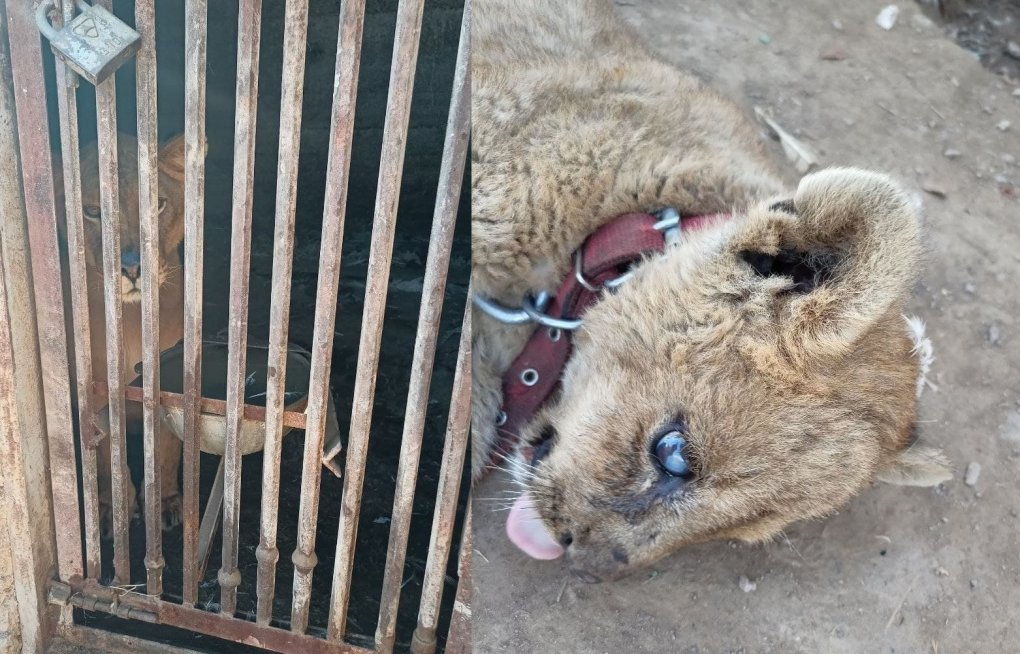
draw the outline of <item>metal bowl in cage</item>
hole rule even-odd
[[[204,342],[202,346],[201,380],[201,394],[203,398],[225,401],[229,345],[219,342]],[[310,369],[310,359],[306,352],[292,347],[287,354],[285,390],[285,410],[300,412],[306,408]],[[268,348],[251,344],[247,349],[244,404],[265,407],[268,364]],[[226,417],[202,410],[198,423],[201,451],[222,456],[225,452],[225,443],[228,431]],[[183,347],[179,345],[162,353],[160,357],[160,390],[175,393],[183,393]],[[264,448],[266,429],[264,421],[243,416],[239,438],[239,448],[242,455],[260,451]],[[183,408],[163,406],[163,419],[172,432],[183,440],[184,436]],[[283,436],[293,429],[284,425]]]

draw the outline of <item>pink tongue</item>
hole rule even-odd
[[[533,502],[529,494],[525,492],[518,497],[510,511],[506,527],[507,534],[511,541],[524,552],[535,559],[546,560],[556,559],[563,553],[563,549],[548,531],[534,507]]]

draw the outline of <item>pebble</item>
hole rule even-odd
[[[827,61],[841,61],[847,58],[846,52],[837,46],[830,46],[822,51],[820,54],[820,59]]]
[[[844,30],[843,24],[838,18],[832,21],[831,25],[833,29],[840,32]]]
[[[882,28],[886,30],[891,30],[896,23],[900,11],[897,5],[888,5],[880,11],[876,18],[876,23]]]
[[[947,159],[955,159],[959,158],[962,154],[960,150],[952,148],[947,148],[943,153]]]
[[[758,37],[758,39],[762,44],[767,45],[771,42],[772,38],[767,34],[763,34]]]
[[[1009,165],[1014,165],[1016,162],[1016,158],[1013,154],[1002,154],[1000,158],[1003,162]]]
[[[923,181],[921,185],[923,190],[939,198],[945,199],[947,193],[945,189],[938,181],[929,179]]]
[[[976,484],[979,478],[981,470],[981,465],[976,462],[971,462],[966,466],[965,477],[965,484],[970,487],[974,487]]]
[[[1007,42],[1006,49],[1006,54],[1010,57],[1014,59],[1020,60],[1020,43],[1011,40]]]
[[[756,582],[751,581],[747,576],[741,575],[738,580],[738,584],[741,590],[746,593],[750,593],[755,591],[757,587]]]
[[[978,586],[978,580],[973,578],[969,580],[969,584],[971,589],[976,589]]]
[[[1010,128],[1011,124],[1009,120],[1002,120],[997,124],[997,128],[1001,131],[1006,131]]]
[[[995,322],[988,327],[986,337],[988,342],[993,345],[999,345],[1001,341],[1001,329]]]
[[[1020,97],[1020,88],[1016,88],[1012,93],[1012,95],[1015,97]]]
[[[965,292],[972,295],[976,293],[976,288],[974,284],[970,282],[964,283],[963,289]]]

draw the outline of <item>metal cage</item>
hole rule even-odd
[[[107,378],[94,379],[90,345],[76,87],[89,82],[88,55],[54,47],[62,170],[52,165],[43,64],[49,54],[37,22],[49,23],[48,40],[94,8],[71,0],[10,0],[0,7],[0,229],[0,439],[8,530],[18,573],[17,596],[25,651],[43,651],[55,635],[75,643],[129,642],[74,622],[75,607],[179,628],[280,652],[392,652],[417,475],[466,156],[470,115],[470,5],[464,7],[437,194],[423,281],[374,644],[353,644],[348,637],[347,618],[397,213],[425,0],[400,0],[397,12],[349,430],[346,440],[339,522],[326,633],[308,633],[313,575],[318,569],[315,550],[321,476],[341,448],[327,441],[331,367],[366,0],[342,0],[340,8],[307,404],[302,410],[287,410],[285,392],[309,0],[287,0],[284,33],[268,354],[265,407],[245,403],[255,149],[262,0],[239,0],[232,200],[230,217],[229,346],[226,400],[202,397],[203,230],[205,213],[207,25],[209,0],[185,0],[184,89],[185,188],[183,393],[160,390],[158,258],[157,81],[155,0],[135,0],[134,28],[140,38],[122,58],[135,66],[137,122],[142,324],[142,384],[133,387],[121,372],[124,352],[120,287],[116,93],[115,76],[102,69],[94,76],[101,194]],[[439,614],[455,522],[463,520],[458,589],[445,651],[469,652],[469,516],[461,492],[470,408],[470,316],[467,310],[462,323],[431,534],[412,652],[435,652]],[[162,598],[165,572],[156,431],[166,407],[183,410],[183,601]],[[257,571],[257,611],[252,620],[238,615],[241,434],[245,418],[265,424]],[[271,623],[277,573],[281,443],[284,426],[305,430],[289,630]],[[124,477],[127,403],[140,403],[144,428],[145,582],[132,585],[128,501]],[[226,417],[225,453],[206,519],[200,514],[199,421],[203,413]],[[113,580],[103,584],[96,444],[109,437],[112,475]],[[222,560],[218,571],[219,611],[207,611],[196,601],[218,511],[222,504]],[[66,211],[67,261],[60,254],[57,218]],[[68,267],[70,303],[65,304],[61,266]],[[63,183],[65,207],[54,192],[55,177]],[[111,0],[96,0],[96,6],[112,11]],[[102,36],[102,19],[88,28]],[[101,410],[109,427],[99,428]]]

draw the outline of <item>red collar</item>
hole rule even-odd
[[[660,217],[646,213],[632,213],[622,215],[605,224],[587,238],[575,255],[574,263],[581,261],[566,276],[542,313],[550,317],[570,320],[579,318],[598,300],[604,285],[624,276],[631,266],[647,255],[664,250],[667,236]],[[558,386],[572,349],[572,332],[539,324],[535,329],[525,346],[503,376],[503,402],[497,425],[498,442],[492,461],[494,466],[511,452],[519,440],[521,432]],[[680,229],[684,231],[700,229],[730,215],[716,214],[681,217]]]

